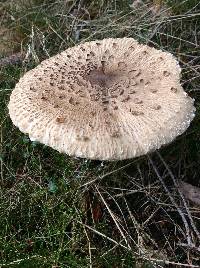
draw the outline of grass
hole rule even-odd
[[[0,66],[0,116],[1,120],[0,139],[0,165],[1,169],[0,186],[0,267],[39,268],[51,267],[67,268],[88,267],[92,268],[117,267],[135,268],[170,267],[200,267],[200,234],[199,207],[185,200],[177,185],[177,180],[183,180],[199,187],[200,161],[199,106],[200,98],[200,61],[200,3],[194,0],[142,1],[133,7],[133,1],[102,0],[82,1],[9,0],[0,3],[1,27],[7,29],[8,37],[5,33],[0,49],[3,58],[19,51],[26,57],[22,64]],[[43,145],[33,142],[13,126],[8,114],[7,106],[10,94],[18,80],[27,70],[31,69],[44,59],[81,42],[109,37],[123,37],[125,36],[133,37],[141,42],[172,53],[178,58],[182,68],[182,84],[190,96],[195,98],[196,116],[189,129],[173,143],[150,155],[136,159],[118,162],[105,162],[71,158]]]

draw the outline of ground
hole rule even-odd
[[[200,210],[199,205],[188,200],[183,194],[179,186],[180,180],[198,187],[200,171],[200,116],[199,112],[200,88],[200,5],[198,0],[139,1],[117,0],[58,0],[9,0],[0,2],[0,58],[0,142],[0,267],[19,268],[68,268],[141,267],[200,267]],[[26,71],[35,67],[43,60],[80,42],[105,38],[108,37],[132,37],[143,43],[172,53],[179,61],[182,68],[181,83],[188,94],[195,99],[196,116],[188,130],[170,144],[151,154],[136,159],[116,162],[105,162],[71,158],[39,143],[32,142],[13,125],[9,116],[7,106],[11,92],[19,79]]]

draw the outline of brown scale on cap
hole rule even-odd
[[[114,56],[112,55],[111,54],[108,58],[109,61],[113,61],[114,60]]]
[[[31,91],[36,92],[37,90],[37,89],[31,86],[30,89]]]
[[[145,115],[144,114],[144,112],[135,110],[130,112],[132,113],[131,114],[135,116]]]
[[[180,68],[172,55],[141,44],[131,38],[114,39],[110,38],[98,41],[93,41],[73,47],[43,62],[36,68],[26,73],[21,79],[12,93],[9,104],[9,112],[14,124],[19,127],[21,131],[28,133],[31,139],[39,141],[71,155],[96,159],[109,160],[131,158],[159,148],[163,144],[168,143],[185,131],[193,117],[195,109],[193,105],[193,101],[183,90],[179,82]]]
[[[127,64],[123,61],[121,62],[119,62],[118,65],[119,69],[124,70],[127,68]]]
[[[59,123],[64,123],[65,122],[65,118],[63,116],[60,116],[56,117],[56,122]]]
[[[161,108],[161,105],[155,105],[154,104],[153,109],[158,110],[162,109]]]
[[[143,56],[144,55],[148,55],[148,54],[147,50],[143,50],[145,51],[142,51]]]
[[[128,52],[127,50],[124,54],[124,56],[125,58],[129,56],[130,54],[129,50]]]
[[[138,104],[142,104],[143,102],[141,99],[137,98],[135,98],[134,101],[134,103]]]
[[[111,133],[111,137],[115,138],[119,138],[120,136],[120,132],[119,131],[115,131]]]
[[[166,77],[170,76],[170,72],[168,71],[163,71],[163,75]]]
[[[173,93],[177,93],[178,89],[174,87],[171,87],[170,89]]]
[[[78,141],[83,141],[84,142],[89,141],[89,137],[87,136],[81,135],[77,135],[76,138]]]
[[[150,89],[150,92],[153,93],[157,93],[159,91],[156,89]]]
[[[43,96],[40,98],[44,101],[47,101],[49,99],[45,96]]]
[[[132,44],[129,48],[129,51],[132,52],[136,49],[135,48]]]

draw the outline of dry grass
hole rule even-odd
[[[6,63],[1,67],[0,78],[1,139],[0,156],[1,177],[0,190],[0,267],[71,267],[94,267],[200,267],[200,209],[185,199],[178,186],[178,180],[183,180],[199,187],[200,161],[199,131],[200,49],[200,4],[196,1],[138,1],[134,6],[132,1],[102,0],[90,1],[60,0],[56,1],[34,0],[29,1],[21,0],[13,1],[9,0],[2,3],[0,24],[16,34],[17,40],[11,50],[5,53],[22,53],[23,61],[10,65]],[[12,125],[8,115],[6,106],[12,89],[22,74],[35,66],[44,59],[80,42],[108,37],[122,37],[125,36],[133,37],[141,42],[173,53],[179,60],[183,70],[181,83],[189,94],[196,99],[195,104],[197,108],[196,117],[187,132],[171,144],[150,155],[129,161],[113,162],[88,161],[70,158],[40,144],[32,142]]]

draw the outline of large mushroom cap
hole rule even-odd
[[[164,144],[171,142],[176,136],[181,134],[186,130],[194,116],[195,109],[193,105],[193,101],[184,91],[180,84],[180,68],[176,60],[171,54],[140,44],[132,38],[119,38],[88,42],[68,49],[60,54],[44,61],[34,69],[26,73],[20,80],[10,97],[9,110],[10,116],[14,124],[24,133],[28,133],[31,139],[39,141],[57,150],[74,156],[105,160],[123,159],[136,157],[159,148]]]

